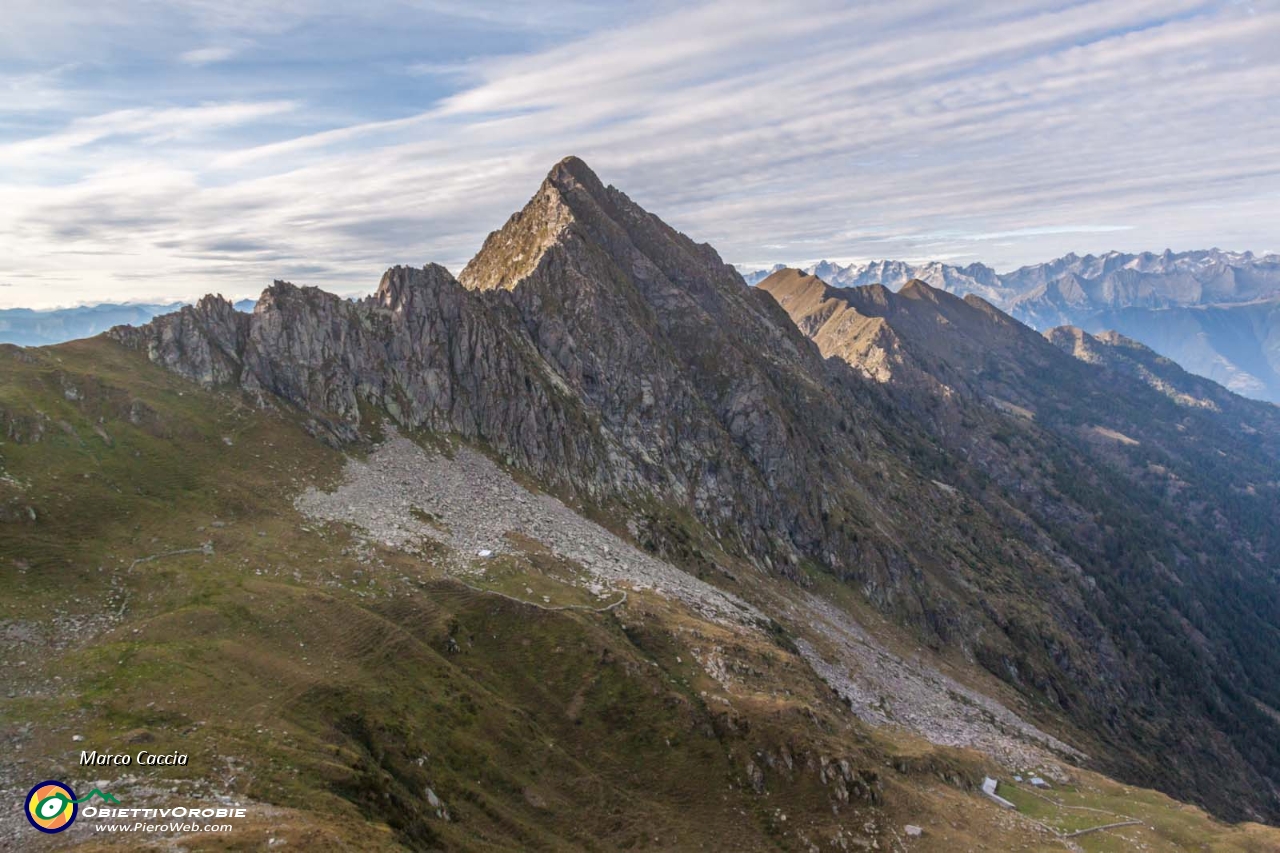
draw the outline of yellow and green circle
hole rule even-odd
[[[26,799],[26,816],[34,828],[46,833],[55,833],[63,831],[73,823],[78,813],[75,794],[67,785],[57,781],[50,780],[38,784],[31,789]]]

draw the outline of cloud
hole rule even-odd
[[[890,4],[722,2],[629,7],[611,17],[607,4],[539,6],[551,23],[496,21],[517,6],[371,5],[359,12],[294,0],[262,12],[253,4],[210,0],[179,7],[180,23],[138,21],[140,40],[179,26],[178,44],[217,46],[252,38],[254,61],[274,63],[245,74],[239,62],[205,64],[196,82],[145,81],[131,98],[114,85],[97,98],[85,97],[85,77],[42,80],[64,94],[59,109],[21,118],[24,130],[5,132],[5,106],[0,112],[0,277],[21,282],[3,300],[40,303],[39,280],[59,278],[58,301],[123,292],[142,298],[186,297],[239,280],[246,296],[286,273],[345,292],[368,291],[385,265],[436,260],[457,269],[530,193],[553,162],[574,152],[642,204],[732,260],[832,257],[973,258],[1006,268],[1074,251],[1276,245],[1275,201],[1280,184],[1280,9],[1193,0],[1136,0],[1128,3],[1019,0],[980,8],[947,0],[904,0]],[[71,252],[106,252],[91,270],[69,260]]]
[[[179,57],[180,61],[186,64],[194,66],[202,66],[225,61],[231,58],[240,52],[240,47],[229,45],[220,45],[194,49],[183,52]]]
[[[32,164],[43,159],[64,155],[77,149],[110,139],[129,139],[134,145],[149,146],[186,139],[215,130],[246,124],[292,111],[298,106],[293,101],[269,101],[253,103],[236,102],[208,104],[186,107],[125,109],[74,120],[64,128],[54,133],[0,145],[0,162]]]
[[[1123,225],[1048,225],[1003,231],[969,234],[946,235],[952,239],[975,241],[1003,240],[1008,238],[1083,234],[1102,234],[1132,230],[1133,226]]]
[[[62,87],[62,78],[73,69],[72,64],[29,72],[7,75],[0,74],[0,103],[4,104],[0,113],[36,113],[65,108],[69,99]]]
[[[476,75],[474,64],[466,63],[420,62],[414,62],[407,66],[405,70],[408,75],[422,77],[431,76],[457,78],[470,78]]]

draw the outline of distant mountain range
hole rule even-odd
[[[178,301],[164,304],[136,303],[108,303],[49,310],[35,310],[26,308],[0,309],[0,342],[25,346],[44,346],[94,336],[118,325],[146,323],[154,317],[176,311],[186,303]],[[251,311],[255,300],[242,300],[234,304],[238,311]]]
[[[1114,331],[1147,345],[1191,371],[1214,380],[1243,395],[1280,403],[1280,256],[1213,250],[1130,254],[1111,252],[1099,256],[1070,254],[1055,260],[1001,274],[979,262],[961,267],[935,262],[916,264],[888,260],[842,266],[825,260],[804,269],[835,287],[856,287],[879,283],[895,290],[914,278],[956,295],[976,294],[1039,331],[1070,324],[1091,332]],[[743,278],[755,285],[781,266],[769,270],[747,271]]]

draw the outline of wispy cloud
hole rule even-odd
[[[458,267],[529,194],[551,163],[571,152],[681,229],[716,246],[729,261],[836,257],[967,258],[1008,267],[1076,250],[1274,246],[1280,239],[1274,214],[1280,175],[1280,8],[1196,0],[1134,0],[1126,3],[1023,0],[977,8],[944,0],[904,0],[890,4],[711,2],[689,5],[539,4],[542,24],[521,5],[367,3],[360,8],[301,0],[265,7],[236,0],[191,0],[160,15],[132,17],[138,40],[181,45],[191,77],[142,79],[136,90],[111,83],[127,60],[95,53],[92,29],[121,9],[107,2],[93,23],[26,19],[37,29],[54,27],[96,63],[94,73],[40,80],[64,95],[56,108],[0,109],[0,278],[15,282],[0,301],[34,304],[84,298],[193,296],[208,288],[246,296],[280,276],[347,290],[367,290],[386,264],[435,260]],[[21,72],[35,74],[63,59],[52,55]],[[199,54],[252,41],[253,51]],[[91,268],[67,252],[100,252]]]
[[[40,160],[62,156],[77,149],[110,139],[126,139],[136,146],[155,146],[161,143],[190,139],[214,130],[242,125],[291,111],[297,106],[292,101],[270,101],[253,103],[234,102],[157,109],[147,108],[126,109],[74,120],[64,128],[54,133],[0,145],[0,163],[26,163],[35,166]]]
[[[970,241],[1006,240],[1012,238],[1086,234],[1105,234],[1132,230],[1134,226],[1128,225],[1082,225],[1052,225],[1022,228],[1012,230],[974,233],[947,233],[932,235],[936,239]]]
[[[413,62],[405,68],[406,73],[413,76],[433,76],[455,78],[475,78],[477,74],[474,64],[462,62],[449,63],[435,62]]]
[[[241,47],[237,45],[216,45],[189,50],[178,55],[181,62],[194,66],[202,66],[225,61],[230,59],[240,52]]]

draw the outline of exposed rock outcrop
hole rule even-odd
[[[859,412],[829,386],[829,367],[767,294],[748,288],[708,245],[697,245],[598,180],[581,161],[570,157],[556,166],[528,205],[489,239],[458,281],[440,266],[389,269],[374,295],[358,302],[278,281],[262,295],[252,315],[237,314],[227,301],[214,296],[137,329],[117,328],[112,335],[174,371],[208,386],[233,385],[283,398],[317,416],[340,439],[355,437],[363,404],[383,408],[404,427],[452,431],[488,443],[539,477],[606,498],[648,495],[690,509],[713,533],[787,571],[802,553],[815,554],[838,570],[847,569],[860,550],[830,518],[834,492],[850,487],[849,477],[831,475],[858,459],[853,427]]]

